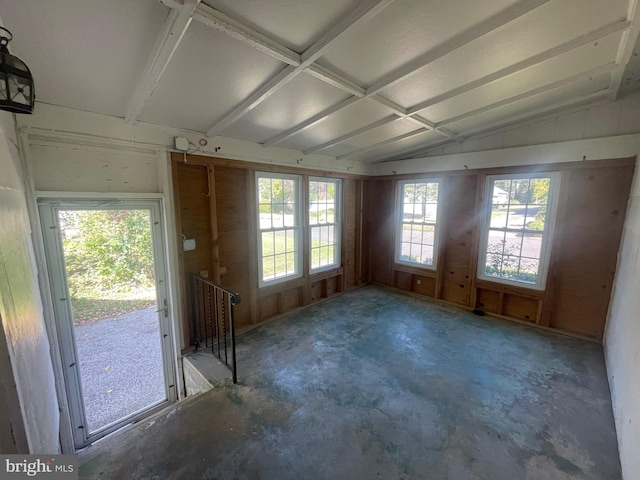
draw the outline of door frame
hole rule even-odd
[[[69,417],[75,449],[80,449],[126,425],[140,420],[176,401],[179,395],[175,361],[175,347],[170,285],[168,278],[168,261],[165,237],[166,233],[163,218],[163,203],[161,198],[101,197],[97,195],[89,198],[83,196],[78,198],[58,197],[54,198],[40,197],[37,201],[38,211],[42,229],[54,318],[59,343],[58,350],[62,362],[63,378]],[[157,313],[161,334],[166,400],[147,408],[133,413],[90,434],[85,426],[85,414],[80,375],[77,368],[77,356],[73,326],[69,319],[73,317],[68,292],[64,257],[57,219],[57,211],[70,209],[89,210],[122,209],[142,209],[150,211],[156,292],[158,308],[166,312],[167,316]]]

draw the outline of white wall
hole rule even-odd
[[[55,453],[59,452],[59,413],[53,371],[38,285],[24,185],[13,116],[5,112],[0,112],[0,204],[0,315],[2,322],[0,372],[3,376],[0,388],[0,422],[14,430],[13,440],[2,434],[0,446],[23,453]]]
[[[624,480],[635,480],[640,478],[640,171],[640,161],[638,161],[630,200],[626,217],[616,276],[605,334],[604,347],[615,420]]]

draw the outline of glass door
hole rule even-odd
[[[160,203],[152,201],[76,201],[72,202],[42,201],[40,205],[59,339],[75,445],[80,448],[126,424],[149,414],[175,398],[172,347],[161,240]]]

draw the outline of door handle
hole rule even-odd
[[[165,298],[163,301],[163,307],[155,311],[156,313],[161,311],[164,312],[164,317],[167,318],[169,313],[168,308],[167,300]]]

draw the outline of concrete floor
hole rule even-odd
[[[430,303],[370,286],[314,306],[249,332],[239,338],[239,386],[229,384],[187,400],[137,426],[97,444],[80,457],[80,479],[149,479],[373,479],[532,480],[621,479],[620,465],[601,346]]]

